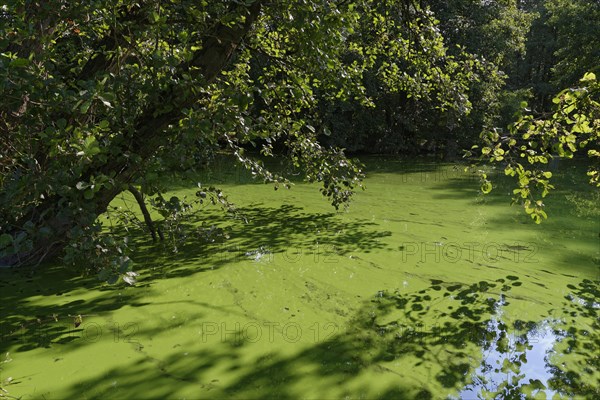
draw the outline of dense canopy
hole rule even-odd
[[[550,94],[577,83],[583,72],[596,70],[600,56],[590,46],[598,36],[598,3],[553,1],[430,1],[244,1],[77,2],[40,0],[15,2],[3,6],[0,15],[0,54],[2,103],[0,107],[0,228],[0,261],[9,265],[34,264],[61,253],[69,242],[68,260],[100,247],[100,254],[112,254],[98,265],[99,270],[111,264],[124,247],[101,235],[97,220],[117,194],[129,189],[136,197],[150,227],[152,223],[145,207],[149,194],[157,207],[182,207],[178,199],[162,200],[160,178],[165,172],[187,174],[210,167],[215,151],[226,150],[262,180],[289,187],[287,177],[267,170],[257,156],[284,155],[291,171],[300,170],[305,180],[322,182],[322,192],[336,208],[347,205],[363,174],[360,164],[347,158],[343,149],[394,154],[429,154],[451,158],[480,141],[480,132],[487,141],[482,154],[502,163],[515,146],[528,153],[530,163],[547,162],[552,153],[569,157],[577,146],[590,148],[589,155],[597,156],[597,85],[593,73],[584,78],[591,88],[562,94],[553,102],[566,107],[547,123],[573,127],[567,132],[522,117],[511,126],[511,136],[529,128],[542,142],[507,138],[500,132],[530,99],[539,114],[551,110]],[[535,185],[548,192],[550,172],[524,166],[511,160],[506,174],[518,174],[520,187],[514,191],[537,220],[544,216],[542,203],[532,193]],[[222,193],[213,188],[198,195],[227,205]],[[545,40],[550,47],[540,57],[530,58],[541,50],[535,40]],[[127,257],[117,257],[120,271],[128,270]],[[493,185],[483,176],[483,189],[488,192]],[[577,24],[574,15],[585,15],[585,24]],[[580,55],[573,53],[575,47],[586,49]],[[554,39],[543,39],[554,28]]]

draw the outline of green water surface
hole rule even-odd
[[[389,159],[367,159],[366,191],[357,194],[348,212],[335,212],[319,194],[316,185],[298,183],[290,190],[273,191],[273,187],[255,182],[224,158],[216,173],[198,176],[196,180],[221,187],[239,210],[233,218],[214,206],[204,205],[195,222],[203,231],[203,240],[191,238],[174,253],[151,246],[149,236],[131,232],[138,251],[133,257],[141,275],[137,287],[100,285],[94,277],[82,278],[55,265],[36,271],[1,271],[0,381],[6,397],[55,399],[78,398],[188,398],[370,399],[375,398],[596,398],[600,395],[599,250],[600,216],[597,193],[584,184],[586,170],[566,163],[556,173],[558,189],[547,202],[550,219],[537,226],[517,207],[510,207],[510,188],[496,175],[498,186],[490,196],[479,195],[477,179],[459,165]],[[173,182],[170,195],[194,197],[197,185]],[[115,199],[114,206],[136,208],[131,195]]]

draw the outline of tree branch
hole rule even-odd
[[[149,212],[144,201],[143,196],[139,190],[133,185],[129,185],[128,190],[132,193],[138,204],[143,215],[146,224],[149,230],[153,240],[155,243],[157,240],[157,231],[159,239],[162,241],[164,240],[164,236],[160,228],[156,228]]]

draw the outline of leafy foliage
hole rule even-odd
[[[587,72],[600,73],[600,55],[597,48],[597,44],[600,39],[600,3],[593,1],[577,0],[573,1],[557,0],[548,0],[544,3],[549,13],[548,25],[556,32],[556,49],[554,53],[556,60],[552,69],[553,74],[552,83],[559,88],[569,87],[577,83],[577,80]]]
[[[539,224],[546,216],[543,200],[554,187],[551,183],[552,174],[550,163],[561,158],[573,158],[578,151],[587,151],[587,155],[590,159],[590,168],[587,173],[593,186],[600,187],[600,84],[594,73],[588,73],[580,80],[580,86],[562,91],[554,97],[555,110],[551,115],[536,117],[527,113],[520,114],[514,123],[510,125],[508,135],[503,135],[498,131],[493,131],[487,134],[486,138],[488,145],[480,150],[485,159],[504,165],[504,174],[515,178],[517,184],[513,192],[513,202],[522,204],[526,212]],[[487,194],[491,189],[491,182],[483,175],[482,191]]]
[[[94,265],[96,269],[131,272],[128,258],[113,264],[110,258],[126,257],[126,246],[105,240],[96,221],[116,196],[134,185],[161,210],[167,211],[163,225],[175,235],[185,215],[160,199],[164,190],[158,178],[167,171],[187,175],[209,168],[216,152],[225,149],[258,178],[279,188],[292,186],[285,174],[272,173],[246,149],[259,149],[264,157],[280,153],[309,181],[322,182],[322,192],[336,208],[347,206],[355,189],[361,187],[362,165],[346,157],[341,147],[388,152],[451,152],[475,140],[475,132],[497,125],[499,113],[509,114],[519,100],[536,91],[523,82],[502,93],[507,73],[534,67],[519,67],[523,52],[533,42],[525,34],[532,22],[547,28],[561,27],[544,70],[554,70],[553,78],[544,76],[544,83],[595,68],[595,52],[576,55],[580,35],[589,44],[598,32],[594,18],[579,25],[574,17],[585,12],[596,16],[597,4],[551,0],[543,2],[411,1],[387,0],[268,2],[262,0],[213,2],[182,0],[130,2],[97,0],[80,3],[16,1],[2,7],[0,15],[0,90],[4,100],[0,107],[0,263],[12,265],[35,264],[69,250],[67,260],[73,264],[78,255],[97,250],[109,258]],[[546,160],[552,137],[566,140],[555,151],[568,157],[576,146],[589,146],[595,158],[594,136],[586,130],[594,129],[595,79],[589,79],[588,90],[565,92],[558,102],[563,111],[544,122],[523,115],[511,128],[512,141],[492,132],[488,155],[495,161],[514,163],[508,173],[519,177],[519,198],[535,218],[543,217],[542,203],[531,194],[534,185],[545,194],[550,188],[548,171],[534,172],[515,164],[514,148],[523,145],[533,164]],[[551,134],[561,126],[570,126],[571,135]],[[528,138],[514,136],[526,129]]]
[[[322,192],[336,208],[347,205],[355,188],[360,187],[361,165],[347,158],[342,151],[317,141],[325,126],[318,112],[320,102],[351,101],[366,107],[373,103],[365,86],[366,72],[374,71],[390,93],[401,91],[405,96],[435,102],[441,110],[467,104],[458,83],[464,66],[447,55],[433,17],[415,1],[293,2],[236,1],[216,2],[178,0],[134,3],[97,0],[79,4],[64,1],[14,2],[2,8],[0,31],[0,89],[5,100],[0,107],[0,192],[1,262],[14,265],[33,264],[60,254],[67,245],[66,260],[72,265],[91,253],[100,258],[91,265],[104,276],[131,276],[125,245],[105,238],[96,221],[116,196],[135,184],[158,209],[166,212],[165,222],[175,235],[180,217],[186,214],[181,203],[161,200],[162,188],[157,178],[166,171],[188,173],[208,168],[215,152],[222,148],[234,153],[240,163],[266,182],[289,187],[287,178],[268,171],[261,162],[247,155],[243,148],[258,146],[266,156],[282,151],[296,169],[302,169],[306,179],[323,183]]]

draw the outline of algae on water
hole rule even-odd
[[[429,162],[408,164],[367,158],[367,191],[358,193],[348,212],[334,212],[310,184],[298,184],[271,197],[272,188],[221,170],[201,179],[214,179],[237,207],[237,217],[207,205],[196,215],[193,225],[209,235],[189,236],[174,253],[153,247],[148,236],[131,231],[138,282],[137,287],[102,286],[92,277],[78,277],[52,266],[31,276],[21,271],[0,271],[2,299],[0,352],[11,356],[12,362],[1,364],[0,381],[12,397],[33,398],[437,398],[551,396],[594,398],[600,387],[598,304],[598,221],[573,208],[573,199],[558,191],[548,202],[552,210],[548,221],[536,226],[518,208],[510,208],[501,183],[489,197],[477,198],[478,181],[454,166]],[[173,187],[173,196],[193,195],[198,186],[181,184]],[[598,207],[581,194],[586,208]],[[132,199],[123,198],[112,205],[121,206]]]

